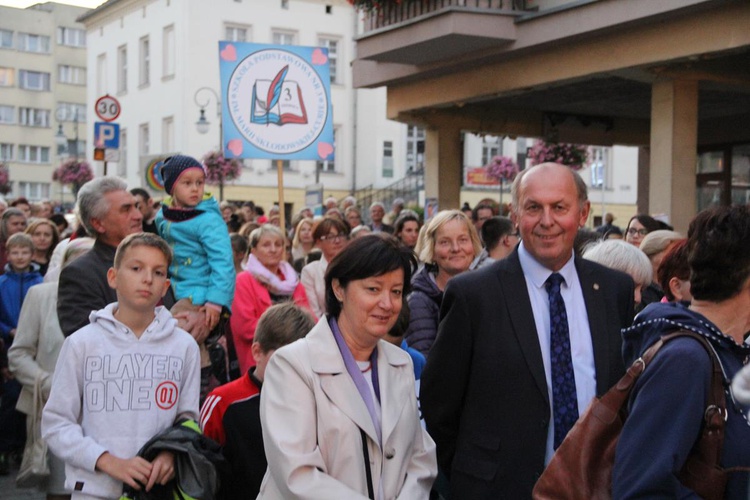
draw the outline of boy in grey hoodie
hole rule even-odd
[[[139,448],[157,433],[171,426],[181,417],[197,419],[199,392],[200,363],[197,344],[189,334],[177,327],[177,322],[163,306],[155,307],[170,286],[167,274],[173,253],[165,241],[153,234],[141,233],[128,236],[120,245],[107,277],[110,286],[116,290],[119,301],[91,314],[90,323],[67,338],[62,348],[53,379],[51,393],[42,417],[42,433],[52,451],[66,462],[66,487],[73,491],[72,498],[120,498],[123,482],[138,490],[144,488],[148,491],[156,484],[166,484],[174,475],[174,460],[170,452],[163,452],[151,462],[136,456]]]

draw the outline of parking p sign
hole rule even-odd
[[[94,133],[94,144],[96,148],[111,149],[119,149],[119,139],[120,135],[119,124],[103,122],[95,122]]]

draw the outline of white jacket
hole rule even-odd
[[[272,357],[265,373],[260,412],[268,467],[258,499],[367,499],[367,487],[360,429],[367,434],[375,498],[416,500],[427,499],[437,472],[435,444],[419,423],[413,368],[409,355],[405,351],[382,340],[378,342],[378,372],[381,395],[382,448],[378,445],[375,428],[367,408],[347,370],[327,320],[324,316],[305,338],[278,350]]]
[[[300,280],[304,287],[310,307],[317,318],[322,318],[326,313],[325,290],[325,274],[329,263],[322,255],[319,260],[310,263],[302,269]]]
[[[23,388],[16,407],[21,413],[30,414],[33,410],[33,388],[38,375],[41,380],[44,399],[48,397],[51,386],[52,374],[55,369],[56,362],[64,340],[57,316],[57,290],[58,284],[55,282],[36,285],[30,288],[24,302],[20,313],[16,335],[13,344],[8,352],[9,367]]]
[[[190,335],[176,326],[177,322],[163,306],[156,309],[156,317],[139,339],[123,324],[114,318],[113,311],[118,304],[114,303],[90,315],[91,324],[77,331],[64,341],[53,379],[51,394],[42,416],[42,434],[53,453],[66,462],[66,488],[82,495],[107,498],[120,498],[123,483],[95,470],[96,461],[106,451],[120,458],[133,458],[144,443],[157,433],[171,426],[180,415],[197,419],[199,402],[200,368],[198,346]]]

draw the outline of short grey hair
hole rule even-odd
[[[523,179],[528,173],[536,168],[549,166],[553,165],[562,166],[568,169],[573,178],[576,188],[579,204],[582,207],[588,199],[588,189],[586,184],[579,174],[571,168],[565,166],[560,164],[547,162],[522,170],[516,177],[511,187],[512,205],[514,213],[519,209],[520,185]]]
[[[272,224],[265,224],[257,228],[252,231],[249,236],[249,240],[250,248],[252,249],[256,248],[263,236],[276,236],[284,242],[286,237],[283,231],[279,227]]]
[[[681,234],[675,231],[667,230],[656,230],[648,233],[643,239],[639,248],[649,259],[665,250],[674,242],[684,238]]]
[[[371,210],[375,207],[379,207],[385,210],[385,207],[383,203],[378,201],[377,201],[375,202],[374,202],[370,205],[369,210]]]
[[[643,252],[633,245],[622,240],[603,240],[590,244],[583,250],[583,258],[600,264],[606,267],[623,272],[631,276],[637,285],[647,286],[653,281],[653,268],[648,258]]]
[[[123,180],[117,177],[106,176],[96,178],[84,184],[78,192],[77,198],[76,209],[79,219],[90,235],[97,235],[98,233],[90,221],[95,218],[101,219],[111,208],[109,203],[105,197],[106,194],[116,191],[127,191],[127,183]]]

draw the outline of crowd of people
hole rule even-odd
[[[325,199],[322,216],[305,207],[281,228],[279,209],[217,201],[205,188],[205,170],[194,158],[176,154],[162,166],[166,197],[156,203],[145,189],[131,189],[117,177],[97,177],[78,190],[74,228],[47,203],[0,202],[0,314],[2,394],[0,408],[0,474],[6,474],[32,440],[42,438],[49,447],[47,480],[40,484],[50,500],[72,498],[120,498],[124,491],[167,499],[181,484],[180,449],[148,446],[167,440],[170,429],[192,419],[224,457],[214,463],[218,481],[197,481],[205,498],[239,499],[338,498],[530,498],[537,479],[588,404],[616,384],[628,366],[664,334],[686,329],[704,337],[718,354],[727,389],[722,467],[750,466],[750,369],[744,368],[750,349],[744,341],[750,326],[750,207],[715,207],[696,216],[685,236],[650,215],[637,214],[622,231],[609,213],[597,230],[586,229],[590,210],[586,185],[575,171],[551,162],[523,170],[513,182],[509,214],[491,202],[440,211],[425,222],[417,207],[408,208],[402,200],[359,207],[354,197]],[[712,361],[701,344],[685,336],[666,345],[635,384],[615,458],[612,486],[613,498],[689,497],[692,492],[680,482],[680,473],[700,435],[711,381]],[[748,476],[729,474],[726,498],[747,498]]]

